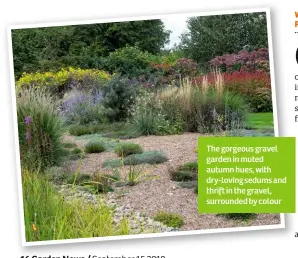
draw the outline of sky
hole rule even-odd
[[[163,22],[165,26],[166,30],[171,30],[170,38],[170,42],[164,47],[169,48],[170,48],[176,43],[178,44],[180,41],[179,37],[183,32],[187,31],[187,22],[186,22],[189,15],[182,14],[178,14],[176,15],[169,15],[160,20],[164,21]]]

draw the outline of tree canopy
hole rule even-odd
[[[158,54],[168,41],[170,32],[166,30],[161,20],[145,20],[143,21],[134,21],[80,25],[23,29],[16,29],[12,31],[12,38],[15,74],[18,78],[22,72],[30,72],[52,70],[56,70],[68,66],[75,66],[83,68],[96,68],[101,57],[105,57],[111,52],[123,47],[130,46],[135,46],[142,50],[154,54]]]
[[[251,50],[259,48],[268,48],[267,32],[266,13],[245,13],[241,14],[236,14],[222,15],[208,16],[192,17],[187,20],[189,32],[182,34],[181,39],[180,47],[187,56],[195,60],[200,64],[204,66],[209,61],[216,56],[226,54],[236,53],[242,50]]]

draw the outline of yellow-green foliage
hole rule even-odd
[[[48,178],[40,174],[31,172],[27,170],[22,170],[22,187],[23,193],[24,213],[26,240],[29,242],[36,241],[55,240],[98,237],[124,235],[130,234],[127,219],[121,220],[118,226],[113,223],[114,212],[110,207],[103,203],[99,205],[84,202],[83,199],[75,198],[66,202],[64,196],[60,194],[52,183]],[[75,191],[75,186],[71,189]]]
[[[68,67],[70,68],[62,69],[57,72],[45,72],[41,73],[41,72],[32,73],[26,74],[28,73],[23,73],[23,74],[16,84],[17,90],[26,87],[61,87],[65,86],[72,81],[84,81],[84,79],[93,80],[97,81],[98,80],[106,80],[110,79],[110,74],[104,71],[95,69],[86,69],[76,68]]]

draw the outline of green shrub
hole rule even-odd
[[[246,96],[246,100],[252,112],[272,112],[273,107],[272,106],[272,98],[271,89],[269,88],[259,88],[255,90],[254,93],[247,97]]]
[[[33,169],[42,168],[58,164],[62,159],[64,153],[62,143],[62,138],[64,131],[63,126],[63,122],[57,114],[57,110],[58,104],[54,97],[44,90],[34,89],[20,91],[17,96],[17,114],[21,162],[22,166]]]
[[[125,157],[129,155],[142,153],[143,151],[141,146],[137,144],[133,143],[121,143],[116,147],[115,152],[116,154],[121,157]]]
[[[197,172],[198,170],[198,162],[187,162],[183,164],[182,168],[185,169],[189,169],[189,170]]]
[[[198,65],[194,60],[187,58],[179,58],[174,66],[174,70],[180,77],[181,78],[189,77],[193,77],[196,75],[198,67]]]
[[[167,213],[163,211],[161,211],[154,216],[154,220],[161,222],[169,227],[178,228],[182,227],[184,223],[182,216],[178,214],[172,213]]]
[[[196,181],[198,177],[197,175],[198,171],[198,163],[196,162],[188,162],[184,164],[176,169],[171,169],[169,170],[171,177],[172,180],[175,181],[181,182]]]
[[[178,171],[172,175],[172,180],[174,181],[183,182],[187,181],[191,181],[195,180],[197,176],[196,175],[196,174],[190,171],[180,170]]]
[[[24,209],[25,231],[27,242],[36,241],[72,239],[97,237],[129,234],[129,229],[125,220],[121,221],[118,228],[113,223],[113,211],[107,206],[103,204],[97,206],[92,204],[84,203],[79,200],[74,200],[70,202],[65,202],[63,196],[58,193],[54,187],[45,177],[22,170],[22,185]]]
[[[88,153],[99,153],[105,151],[105,147],[103,143],[104,142],[98,141],[94,141],[92,142],[88,142],[85,147],[85,152]]]
[[[214,85],[212,85],[205,80],[201,85],[193,85],[192,82],[187,79],[182,79],[180,87],[169,87],[159,92],[156,98],[156,103],[161,103],[163,112],[167,114],[166,117],[181,117],[183,128],[185,131],[206,133],[210,133],[244,127],[245,115],[248,111],[243,97],[239,95],[225,91],[221,74],[216,74]]]
[[[160,102],[155,102],[155,97],[153,93],[144,92],[141,96],[137,97],[134,105],[131,110],[132,119],[131,119],[135,129],[137,131],[144,135],[160,135],[175,134],[179,134],[183,132],[181,121],[178,119],[175,121],[167,119],[166,115]]]
[[[105,67],[109,72],[114,73],[120,73],[121,75],[125,75],[131,77],[136,77],[145,73],[150,72],[150,66],[149,62],[150,54],[146,52],[142,52],[138,47],[129,46],[117,50],[113,52],[106,58]]]
[[[136,154],[128,156],[124,158],[124,164],[126,165],[130,164],[134,165],[146,163],[151,164],[157,164],[162,163],[168,160],[167,156],[162,152],[160,151],[147,151],[140,154]]]
[[[197,181],[182,181],[178,183],[179,187],[184,188],[191,189],[195,189],[195,188],[197,185]]]
[[[148,151],[140,154],[136,154],[130,155],[121,160],[120,159],[114,160],[108,160],[104,162],[103,166],[106,167],[118,167],[122,165],[135,165],[147,163],[150,164],[157,164],[162,163],[168,160],[168,159],[164,153],[160,151]]]
[[[254,217],[257,214],[253,213],[226,213],[222,214],[218,214],[219,216],[223,216],[229,219],[243,220],[247,220]]]
[[[62,146],[65,148],[73,148],[77,146],[75,143],[71,142],[66,142],[62,143]]]
[[[110,111],[106,113],[107,118],[111,121],[123,121],[128,117],[130,108],[133,104],[135,99],[139,92],[140,88],[140,84],[135,80],[124,78],[120,76],[115,76],[102,87],[103,94],[103,104],[106,109]]]

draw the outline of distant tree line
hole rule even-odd
[[[12,35],[15,75],[18,79],[23,72],[50,71],[55,71],[68,66],[84,68],[104,68],[106,57],[116,50],[126,47],[136,47],[136,51],[141,51],[156,55],[167,55],[174,52],[179,53],[179,57],[183,56],[194,60],[198,63],[200,68],[206,68],[212,58],[226,54],[237,53],[241,50],[251,50],[268,47],[266,13],[251,13],[205,16],[192,17],[187,20],[188,32],[181,34],[181,42],[169,51],[163,48],[169,40],[170,31],[166,30],[162,20],[154,20],[119,22],[67,26],[24,29],[13,29]]]
[[[199,63],[200,66],[205,66],[212,58],[226,54],[238,53],[241,50],[249,50],[249,51],[260,48],[268,48],[266,13],[262,12],[263,13],[248,13],[236,14],[220,15],[206,16],[192,17],[188,19],[188,32],[181,35],[181,41],[178,48],[183,51],[186,56],[195,60]]]
[[[96,68],[101,63],[101,57],[109,56],[109,53],[126,46],[135,46],[142,50],[157,55],[168,41],[170,32],[166,30],[161,20],[147,20],[145,21],[135,21],[93,24],[69,26],[22,29],[16,29],[12,31],[12,36],[15,74],[17,78],[24,72],[29,72],[53,70],[57,70],[63,67],[70,66],[85,68]]]

